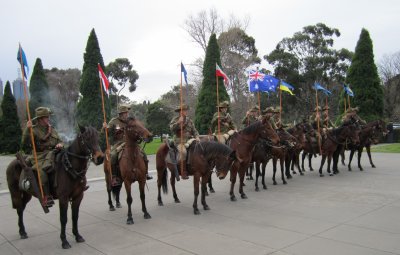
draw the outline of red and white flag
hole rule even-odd
[[[107,95],[108,97],[109,95],[109,82],[107,78],[100,65],[101,64],[98,64],[99,76],[101,82],[103,86],[104,90]]]
[[[218,65],[216,62],[216,76],[223,77],[225,86],[229,89],[231,88],[231,82],[227,75],[226,75]]]

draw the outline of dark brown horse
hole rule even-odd
[[[334,164],[333,169],[333,173],[331,173],[330,168],[331,161],[333,156],[335,152],[339,155],[338,148],[339,145],[343,145],[347,139],[351,140],[355,144],[359,144],[359,127],[352,123],[346,123],[339,128],[335,128],[327,131],[327,135],[326,139],[323,139],[321,146],[322,151],[322,155],[321,164],[319,170],[320,177],[323,177],[322,170],[327,157],[328,161],[327,171],[331,177],[333,174],[338,172],[337,167],[337,160]]]
[[[384,136],[389,132],[386,128],[386,123],[382,120],[377,120],[368,123],[361,128],[359,135],[360,143],[357,145],[352,143],[346,144],[348,145],[343,147],[351,151],[350,152],[348,167],[348,170],[351,171],[351,163],[353,156],[356,150],[358,153],[358,166],[361,172],[363,169],[360,162],[362,153],[365,146],[368,155],[370,164],[372,168],[376,167],[373,162],[371,157],[371,153],[370,149],[372,144],[376,144],[380,142],[379,141],[380,136]],[[344,165],[344,149],[341,153],[342,157],[342,162]]]
[[[247,197],[243,190],[245,173],[251,161],[252,157],[252,152],[256,143],[260,138],[269,139],[273,145],[277,145],[279,142],[279,138],[277,134],[267,119],[263,118],[262,120],[254,123],[234,134],[232,136],[228,142],[228,145],[236,152],[236,156],[238,160],[235,161],[231,170],[231,179],[230,197],[231,201],[236,201],[236,197],[234,193],[234,186],[236,182],[237,174],[239,174],[240,181],[239,188],[239,193],[241,194],[241,198],[245,199]]]
[[[119,161],[119,167],[121,174],[121,178],[124,184],[127,194],[128,213],[127,224],[134,224],[131,207],[132,202],[131,189],[131,184],[137,181],[139,185],[139,189],[142,206],[142,210],[145,219],[150,219],[151,217],[147,210],[145,203],[145,192],[144,188],[146,183],[146,166],[139,144],[144,140],[151,139],[152,133],[146,129],[142,123],[135,118],[129,117],[127,121],[127,125],[124,130],[125,147],[121,153],[121,157]]]
[[[296,166],[300,174],[300,175],[304,175],[299,165],[299,161],[300,153],[303,149],[305,145],[306,140],[305,135],[306,131],[307,131],[305,126],[303,123],[299,123],[294,126],[294,127],[287,129],[288,133],[292,135],[296,140],[294,147],[290,150],[287,156],[286,163],[286,177],[288,178],[290,177],[290,169],[291,170],[293,174],[297,174],[294,170],[294,166]]]
[[[308,156],[309,169],[310,171],[314,171],[314,170],[311,163],[312,159],[312,156],[319,152],[318,139],[316,135],[317,133],[309,123],[303,123],[303,125],[305,133],[306,138],[304,142],[303,149],[302,158],[302,162],[301,167],[302,171],[305,171],[304,164],[305,157]]]
[[[53,179],[56,181],[50,182],[51,192],[54,198],[58,198],[59,202],[61,229],[60,237],[62,242],[62,246],[65,250],[71,247],[66,238],[65,230],[67,221],[68,204],[71,203],[73,224],[72,231],[77,242],[85,242],[84,238],[79,234],[78,227],[79,208],[82,200],[86,183],[86,173],[90,159],[97,165],[102,163],[104,156],[100,149],[98,142],[98,133],[93,127],[80,127],[80,132],[70,146],[58,153],[54,168],[55,176],[49,176],[49,180]],[[20,161],[15,160],[10,163],[6,172],[8,185],[12,201],[12,205],[17,211],[18,217],[19,233],[22,240],[28,237],[23,220],[23,213],[27,203],[31,200],[33,194],[22,190],[19,187],[20,176],[25,162],[21,156]],[[27,167],[24,171],[28,171]],[[54,187],[55,183],[58,186]]]
[[[235,153],[226,145],[211,141],[212,142],[193,142],[187,150],[189,163],[188,174],[193,175],[194,181],[194,200],[193,204],[194,214],[196,215],[200,214],[197,203],[199,191],[200,178],[201,180],[201,200],[204,210],[208,210],[210,209],[205,200],[206,192],[206,185],[212,173],[214,166],[216,170],[216,174],[219,179],[224,179],[236,158]],[[163,202],[161,196],[161,186],[166,194],[168,190],[167,177],[168,179],[168,172],[167,167],[171,172],[170,182],[173,190],[174,199],[176,203],[180,202],[176,193],[175,184],[176,173],[175,166],[171,163],[167,162],[166,158],[170,149],[166,143],[162,143],[157,151],[156,159],[158,194],[158,204],[163,207]]]

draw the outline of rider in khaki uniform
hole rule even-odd
[[[53,154],[54,156],[53,149],[63,149],[63,144],[57,132],[50,124],[49,120],[52,113],[50,109],[45,107],[39,107],[35,109],[35,118],[31,120],[36,122],[34,126],[29,120],[22,136],[22,147],[26,153],[32,153],[32,148],[29,129],[32,128],[34,137],[39,171],[45,197],[43,201],[44,205],[48,207],[53,206],[54,202],[49,189],[48,174],[53,170],[52,166]],[[30,165],[32,165],[34,170],[37,170],[36,167],[33,155],[30,155],[27,160]]]
[[[359,110],[359,108],[357,107],[353,108],[348,108],[345,114],[342,119],[342,123],[346,122],[347,121],[353,120],[357,121],[360,125],[365,125],[367,124],[365,120],[361,119],[357,114],[357,113]]]
[[[256,106],[247,111],[247,112],[245,117],[243,118],[242,123],[244,127],[246,127],[258,121],[259,115],[259,108]]]
[[[211,122],[211,127],[217,137],[218,141],[221,143],[226,143],[227,139],[236,132],[237,128],[233,122],[232,118],[228,112],[227,113],[229,106],[229,102],[228,101],[224,101],[218,105],[218,112],[215,113]],[[219,122],[220,130],[218,130],[218,116],[219,118]]]
[[[127,124],[128,114],[130,107],[126,105],[120,105],[118,108],[118,116],[111,119],[108,124],[103,123],[103,128],[107,128],[109,132],[111,148],[111,153],[110,151],[112,174],[113,174],[112,181],[112,185],[120,185],[118,166],[118,155],[123,149],[125,144],[124,139],[124,130]],[[148,160],[146,155],[143,151],[142,154],[146,165],[146,169],[148,172]],[[147,179],[152,179],[152,177],[148,175],[147,171]]]
[[[329,106],[325,106],[323,109],[323,128],[326,129],[330,129],[335,127],[335,126],[331,120],[330,121],[329,112],[329,108],[330,110]]]
[[[181,107],[175,109],[175,112],[179,113],[179,115],[173,118],[170,123],[170,129],[173,135],[174,144],[178,150],[178,155],[177,162],[183,161],[183,165],[185,165],[186,161],[187,152],[186,148],[188,148],[190,144],[194,139],[199,141],[199,134],[192,121],[187,115],[189,108],[190,107],[186,105],[182,105],[182,109]],[[182,179],[188,179],[187,172],[182,170],[181,175]],[[181,126],[184,129],[181,133]]]

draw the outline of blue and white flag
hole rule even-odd
[[[21,46],[20,45],[18,52],[17,59],[20,64],[24,67],[23,74],[25,77],[26,78],[28,77],[29,73],[29,68],[25,53],[24,52]],[[22,56],[22,60],[21,58]]]
[[[350,89],[349,85],[347,85],[343,84],[344,90],[345,90],[345,94],[350,95],[348,96],[354,97],[354,92]]]
[[[323,87],[318,83],[315,83],[313,86],[314,89],[318,91],[319,90],[320,90],[328,96],[332,94],[332,92]]]

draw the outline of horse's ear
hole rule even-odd
[[[79,126],[80,133],[84,133],[86,129],[83,125],[82,127],[78,122],[78,128]]]

